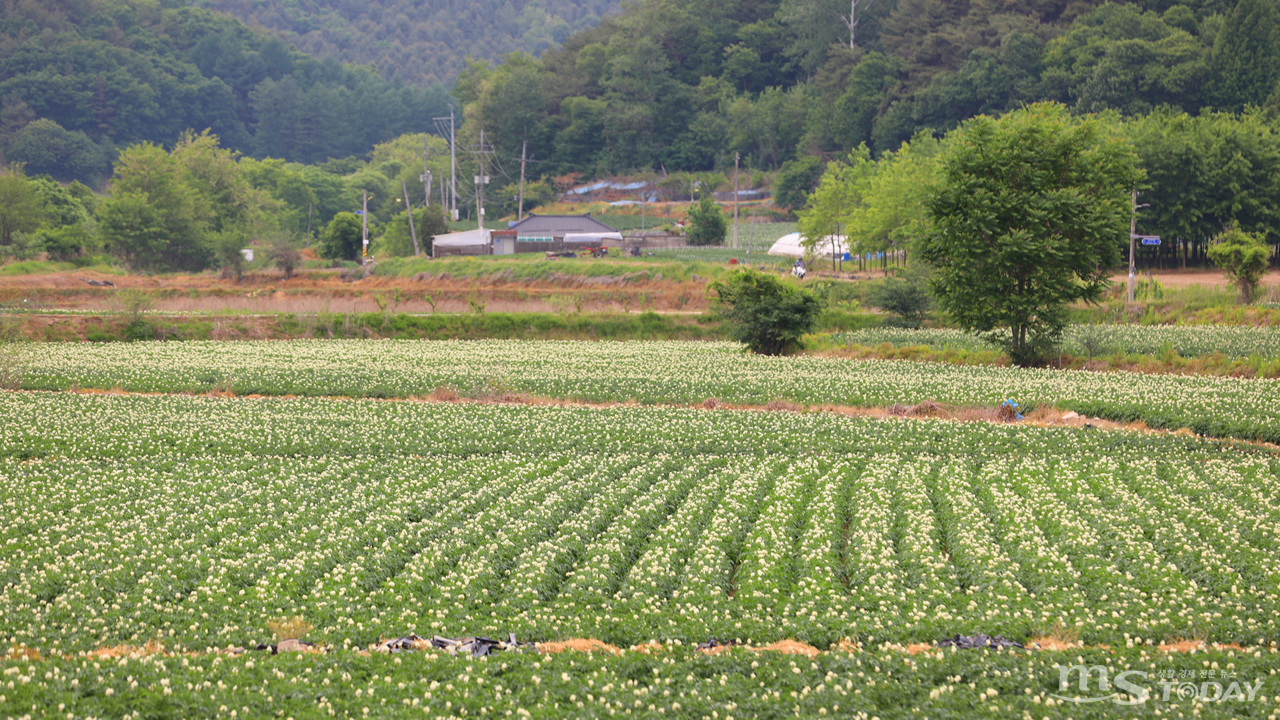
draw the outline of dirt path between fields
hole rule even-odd
[[[591,402],[508,392],[480,397],[464,397],[452,388],[442,387],[427,395],[402,398],[354,398],[346,396],[310,396],[311,398],[349,401],[486,404],[609,408],[647,407],[690,408],[711,411],[782,412],[821,412],[855,417],[908,420],[940,420],[956,422],[984,422],[1008,425],[1086,429],[1184,436],[1244,445],[1280,452],[1280,445],[1254,440],[1200,436],[1188,428],[1173,430],[1153,429],[1141,421],[1123,423],[1084,415],[1054,407],[1039,407],[1021,419],[1011,419],[1008,408],[979,406],[953,406],[927,401],[914,406],[867,407],[832,404],[803,405],[785,400],[775,400],[765,405],[724,403],[713,397],[696,404],[664,403],[646,406],[636,402]],[[149,393],[131,392],[120,389],[77,388],[65,392],[92,395],[190,396],[184,393]],[[300,396],[239,395],[228,391],[214,391],[203,395],[208,397],[229,398],[295,400]],[[12,392],[47,392],[43,391],[7,391]]]
[[[1199,285],[1207,287],[1226,287],[1231,284],[1220,270],[1208,269],[1153,270],[1150,275],[1166,287],[1189,287],[1193,285]],[[1270,270],[1261,281],[1262,287],[1280,284],[1280,270]],[[1127,273],[1116,273],[1111,278],[1112,282],[1121,287],[1127,287]],[[1136,277],[1145,278],[1148,273],[1142,272]]]

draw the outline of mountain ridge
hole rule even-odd
[[[449,85],[464,68],[466,56],[495,61],[503,54],[517,51],[537,55],[567,38],[572,33],[592,26],[619,8],[619,0],[432,0],[428,2],[409,0],[371,0],[355,3],[344,0],[195,0],[195,5],[229,14],[253,26],[260,26],[311,55],[332,56],[344,62],[375,65],[386,75],[422,87],[437,83]]]

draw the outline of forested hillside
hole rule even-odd
[[[333,56],[344,62],[376,65],[385,75],[424,87],[435,83],[452,84],[468,56],[492,60],[507,52],[521,51],[536,55],[559,43],[575,31],[596,25],[602,16],[617,10],[620,0],[369,0],[360,3],[346,0],[195,0],[196,5],[228,13],[246,22],[266,28],[306,52],[321,57]]]
[[[1141,115],[1161,106],[1196,114],[1208,108],[1237,112],[1249,104],[1275,106],[1280,67],[1280,27],[1275,0],[1148,0],[1132,3],[1100,3],[1093,0],[861,0],[856,24],[848,22],[849,0],[643,0],[595,27],[575,34],[537,58],[516,54],[495,67],[475,61],[461,76],[454,93],[465,103],[467,142],[476,142],[481,128],[502,158],[518,158],[523,141],[547,171],[607,174],[638,170],[707,170],[732,166],[735,151],[750,168],[770,170],[800,156],[841,157],[863,142],[877,156],[925,129],[940,134],[979,113],[999,113],[1037,100],[1056,100],[1079,112],[1113,111]]]
[[[26,163],[27,172],[93,181],[106,177],[118,150],[142,140],[171,146],[186,129],[210,130],[221,139],[221,145],[253,156],[312,162],[368,153],[373,146],[401,134],[430,127],[432,116],[447,112],[448,93],[441,88],[419,89],[385,78],[373,67],[344,65],[332,57],[319,60],[300,53],[269,33],[253,30],[226,15],[188,6],[186,0],[0,0],[0,148],[6,160]]]

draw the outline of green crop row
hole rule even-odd
[[[1274,717],[1277,688],[1275,652],[1230,652],[1213,656],[1160,653],[1150,649],[1084,650],[1070,653],[965,651],[909,656],[896,652],[827,653],[814,658],[739,650],[711,657],[682,646],[667,646],[648,653],[547,655],[512,653],[476,658],[429,654],[359,657],[347,651],[328,655],[146,656],[139,658],[57,657],[47,660],[1,660],[0,714],[18,717],[101,717],[314,718],[339,717],[416,718],[432,717],[601,718],[748,718],[819,717],[878,718],[1070,717],[1083,719],[1164,715],[1205,718]],[[1077,670],[1064,691],[1060,666],[1105,669],[1109,682],[1128,670],[1127,682],[1147,694],[1093,703],[1072,703],[1072,696],[1105,697],[1111,692],[1079,692]]]
[[[738,345],[727,343],[539,341],[300,341],[36,345],[25,349],[22,386],[30,389],[119,388],[132,391],[201,393],[216,390],[239,394],[344,396],[385,398],[423,396],[445,386],[458,393],[482,395],[492,390],[592,401],[694,404],[713,397],[728,403],[764,405],[776,398],[809,405],[891,406],[933,400],[945,404],[993,407],[1010,398],[1027,408],[1046,405],[1119,421],[1143,421],[1156,428],[1188,428],[1201,435],[1280,442],[1280,380],[1067,371],[889,361],[865,361],[810,357],[771,358],[744,354]]]
[[[1085,357],[1106,356],[1114,353],[1156,355],[1171,352],[1183,357],[1195,357],[1219,353],[1230,358],[1244,358],[1258,356],[1269,359],[1280,356],[1280,328],[1218,325],[1167,326],[1132,325],[1073,325],[1068,328],[1062,348],[1065,353]],[[875,346],[885,343],[898,347],[923,345],[936,350],[953,349],[979,351],[997,349],[992,345],[973,335],[952,329],[925,329],[873,328],[835,335],[830,339],[836,344]]]

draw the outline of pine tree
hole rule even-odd
[[[1280,25],[1274,0],[1240,0],[1234,12],[1229,15],[1222,26],[1215,43],[1208,86],[1210,98],[1219,110],[1238,111],[1248,104],[1261,105],[1268,99],[1280,79]]]

